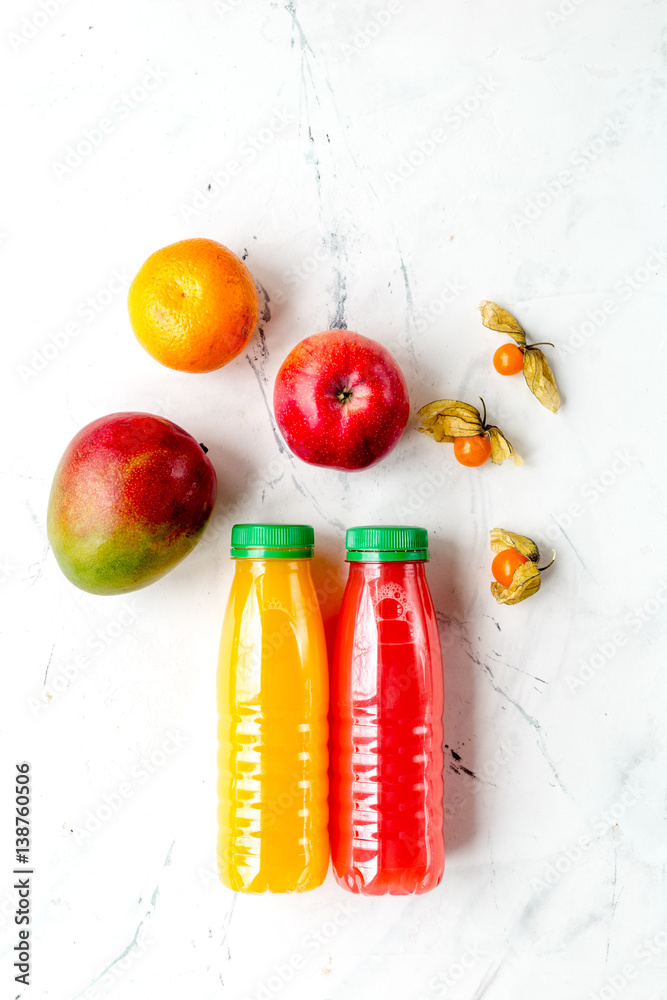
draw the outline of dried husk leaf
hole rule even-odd
[[[523,374],[528,387],[540,402],[544,406],[553,413],[557,413],[562,403],[553,374],[542,351],[538,348],[532,347],[526,347],[524,351]]]
[[[423,406],[418,412],[418,416],[421,418],[423,426],[428,426],[435,421],[442,411],[452,400],[437,400]]]
[[[453,413],[460,414],[468,414],[472,416],[480,417],[479,411],[475,407],[457,400],[445,399],[440,399],[425,405],[418,411],[418,415],[426,425],[440,415]]]
[[[518,345],[522,346],[526,344],[525,334],[522,328],[515,318],[506,310],[495,303],[484,299],[479,305],[479,309],[481,314],[483,325],[492,330],[510,335]]]
[[[471,405],[455,400],[439,400],[422,407],[418,413],[422,420],[423,427],[418,428],[421,432],[431,436],[437,441],[452,441],[457,437],[478,435],[483,433],[483,425],[479,411]]]
[[[483,434],[483,426],[480,417],[453,415],[446,415],[441,418],[445,433],[453,438],[475,436]]]
[[[523,464],[523,459],[514,450],[511,444],[497,427],[491,425],[487,430],[491,446],[491,457],[493,464],[499,465],[507,459],[510,458],[515,465],[519,466]]]
[[[539,590],[541,582],[540,571],[534,562],[528,561],[517,568],[510,584],[507,588],[495,581],[491,583],[491,591],[498,604],[514,605],[532,596]]]
[[[443,420],[440,418],[436,418],[429,426],[423,427],[418,427],[417,430],[422,433],[433,438],[436,442],[440,443],[444,442],[453,443],[455,438],[447,434],[444,429]]]
[[[497,554],[510,548],[516,549],[520,554],[525,556],[531,561],[537,564],[540,558],[539,550],[537,546],[530,538],[499,528],[495,528],[490,530],[490,546],[492,551]]]

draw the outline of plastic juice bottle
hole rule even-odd
[[[221,634],[218,671],[218,865],[221,881],[230,889],[247,892],[282,892],[310,890],[323,883],[328,867],[328,678],[326,646],[321,616],[310,571],[314,537],[313,528],[306,525],[242,524],[233,526],[231,556],[237,561]]]
[[[428,538],[426,529],[400,526],[349,528],[346,539],[349,574],[339,617],[332,675],[331,708],[331,824],[332,862],[337,883],[353,892],[372,895],[424,893],[438,886],[444,869],[443,805],[443,672],[438,626],[425,574]]]

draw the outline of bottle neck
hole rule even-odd
[[[279,558],[263,557],[253,558],[245,557],[235,559],[236,571],[241,572],[250,571],[254,573],[259,571],[273,574],[288,573],[310,572],[311,558]]]
[[[368,579],[375,579],[383,576],[420,578],[425,575],[426,560],[408,560],[404,561],[379,561],[367,562],[349,561],[350,574]]]

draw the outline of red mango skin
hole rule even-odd
[[[280,367],[274,387],[274,411],[278,425],[288,446],[299,458],[308,463],[348,471],[371,467],[390,452],[400,439],[409,417],[409,401],[407,387],[402,372],[390,352],[378,342],[349,330],[330,330],[310,336],[296,345]],[[349,397],[343,403],[338,397],[339,392]]]
[[[197,440],[173,422],[148,413],[124,412],[101,417],[81,429],[66,448],[54,476],[47,512],[47,534],[58,563],[66,577],[76,586],[91,593],[104,595],[121,594],[144,587],[161,578],[192,550],[203,533],[216,499],[217,483],[215,469]]]

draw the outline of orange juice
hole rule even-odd
[[[232,556],[237,562],[222,629],[218,668],[218,867],[222,883],[234,891],[255,892],[307,891],[323,883],[328,865],[328,722],[328,675],[324,630],[309,565],[313,549],[313,530],[309,525],[235,525],[232,532]]]

